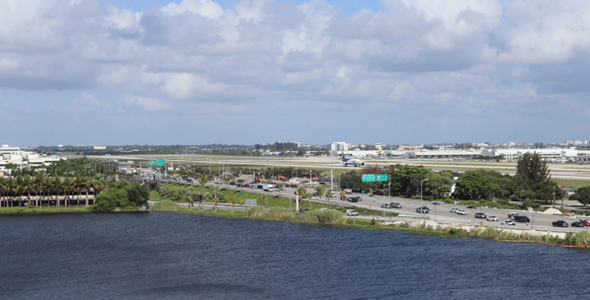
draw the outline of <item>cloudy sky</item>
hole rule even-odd
[[[589,1],[419,0],[291,0],[25,0],[3,0],[0,10],[0,143],[21,146],[68,144],[78,145],[163,144],[248,144],[279,141],[326,144],[334,140],[356,143],[515,142],[558,142],[590,138],[590,5]]]

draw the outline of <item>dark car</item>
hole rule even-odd
[[[358,201],[357,197],[348,197],[346,200],[349,202],[358,202]]]
[[[585,225],[581,222],[574,222],[570,224],[572,227],[585,227]]]
[[[552,226],[557,227],[567,227],[569,226],[568,223],[562,220],[560,220],[552,222]]]
[[[436,202],[432,202],[433,205],[440,205],[440,203]]]
[[[513,217],[515,221],[520,222],[530,222],[530,220],[527,216],[521,215],[516,215]]]
[[[487,217],[484,213],[480,212],[476,212],[475,214],[475,218],[485,218]]]
[[[416,212],[421,213],[429,213],[429,208],[425,206],[420,207],[416,208]]]
[[[400,208],[401,210],[402,206],[400,203],[391,202],[390,205],[391,208]]]
[[[476,207],[474,206],[468,206],[465,208],[470,209],[476,209]]]

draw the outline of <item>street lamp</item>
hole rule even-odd
[[[421,204],[420,209],[420,211],[423,215],[423,211],[422,196],[423,192],[422,188],[422,184],[424,181],[428,181],[428,179],[424,179],[420,181],[420,201],[421,199],[420,206]]]

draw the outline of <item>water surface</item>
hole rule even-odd
[[[136,214],[79,214],[0,217],[0,298],[9,299],[410,299],[493,299],[508,298],[539,299],[581,299],[590,293],[587,283],[587,272],[590,268],[590,251],[527,243],[504,243],[480,239],[448,239],[437,237],[407,235],[399,231],[368,231],[211,217],[178,213],[140,213]]]

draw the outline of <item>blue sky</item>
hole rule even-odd
[[[131,10],[137,12],[141,12],[153,9],[157,9],[170,3],[179,3],[182,1],[148,0],[107,0],[106,3],[117,7]],[[343,13],[347,15],[352,15],[362,9],[369,9],[375,11],[384,8],[379,0],[364,0],[360,1],[354,0],[345,1],[339,0],[331,0],[326,2],[342,10]],[[216,2],[224,9],[234,9],[234,0],[220,0]],[[278,2],[291,4],[295,6],[308,1],[300,0],[290,0],[288,1],[282,0]]]
[[[104,0],[7,0],[0,8],[0,117],[3,121],[0,143],[18,146],[69,144],[99,145],[144,144],[250,144],[279,141],[325,144],[335,141],[396,144],[456,142],[558,142],[587,139],[590,125],[590,89],[586,81],[590,72],[590,3],[579,0],[568,1],[566,5],[550,0],[462,0],[452,1],[418,0],[345,1],[309,0],[286,1],[278,0],[178,0],[174,1]]]

